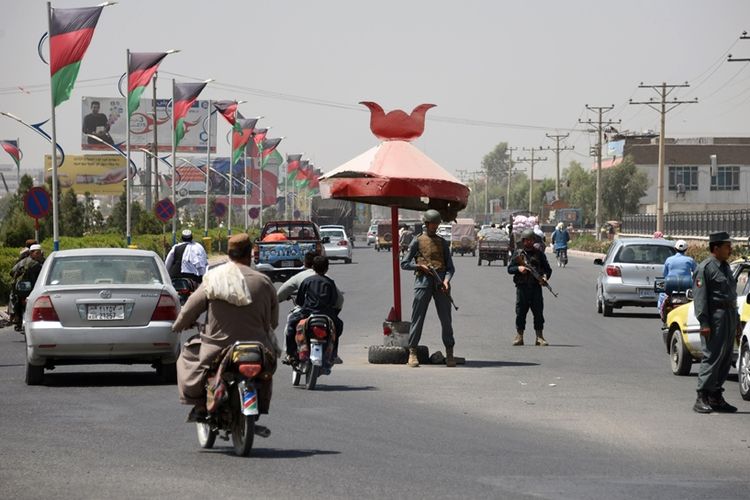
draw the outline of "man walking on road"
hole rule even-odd
[[[695,315],[699,322],[703,355],[698,375],[697,398],[693,408],[697,413],[709,413],[713,412],[734,413],[738,409],[725,401],[722,394],[723,386],[730,369],[735,338],[740,332],[736,286],[728,261],[732,248],[730,235],[726,232],[718,232],[709,235],[709,248],[712,255],[702,261],[696,270],[693,291]]]
[[[165,262],[169,274],[172,279],[180,277],[188,278],[200,284],[203,276],[206,272],[208,263],[206,252],[202,244],[193,242],[193,236],[191,230],[184,230],[182,233],[182,243],[174,246],[167,255]]]
[[[508,273],[513,275],[513,280],[516,286],[516,324],[517,332],[512,345],[517,346],[524,345],[523,338],[528,310],[532,310],[536,339],[535,346],[547,346],[548,342],[544,339],[543,332],[544,325],[542,283],[534,277],[529,268],[534,269],[544,282],[551,276],[552,270],[543,251],[538,250],[535,244],[536,236],[533,230],[525,229],[521,235],[523,247],[515,252],[507,268]]]
[[[427,310],[431,299],[434,299],[442,330],[442,339],[446,349],[446,367],[456,367],[454,355],[454,339],[452,326],[450,294],[450,281],[455,271],[448,243],[435,233],[441,221],[440,213],[432,208],[424,213],[423,218],[426,228],[422,234],[412,240],[400,265],[401,269],[415,271],[414,296],[410,329],[408,366],[418,367],[417,351]],[[431,268],[435,270],[442,283],[434,283]]]

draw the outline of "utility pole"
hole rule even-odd
[[[472,195],[473,203],[473,213],[475,217],[478,210],[478,194],[476,193],[477,181],[477,176],[482,174],[484,172],[476,170],[476,171],[467,172],[467,175],[472,175],[474,197]]]
[[[156,90],[157,86],[157,80],[158,72],[155,72],[152,78],[153,99],[152,100],[153,122],[153,175],[153,202],[159,201],[160,199],[159,195],[160,179],[158,171],[158,154],[159,156],[158,145],[157,128],[158,128],[157,105],[157,94]],[[151,207],[147,206],[147,210],[151,210]],[[208,167],[205,172],[208,174]],[[171,161],[175,161],[173,158]]]
[[[518,147],[513,148],[508,146],[506,149],[508,156],[508,169],[507,188],[505,204],[505,209],[507,210],[509,209],[510,197],[511,183],[513,170],[513,166],[512,153],[518,149]]]
[[[573,150],[575,147],[562,146],[561,148],[560,141],[565,139],[569,136],[569,133],[564,134],[545,134],[547,138],[553,139],[557,142],[555,147],[549,147],[543,148],[547,150],[555,151],[556,155],[556,174],[555,193],[556,199],[560,199],[560,152],[567,150]]]
[[[535,152],[540,152],[544,148],[541,147],[537,148],[522,148],[523,151],[530,151],[530,158],[525,157],[516,159],[517,162],[528,162],[530,165],[529,173],[530,171],[529,184],[529,212],[533,212],[532,207],[533,193],[534,171],[534,166],[536,162],[545,161],[548,159],[546,157],[540,158],[535,156]]]
[[[602,159],[602,137],[605,128],[615,124],[621,123],[621,120],[614,121],[608,120],[603,120],[603,114],[612,110],[615,105],[607,106],[589,106],[587,103],[585,106],[587,110],[598,112],[598,120],[595,122],[589,119],[585,122],[579,119],[579,123],[585,123],[592,127],[587,132],[597,134],[596,152],[597,162],[596,187],[595,218],[596,236],[597,240],[601,239],[601,234],[599,230],[601,226],[601,187]]]
[[[635,105],[646,105],[651,108],[660,113],[660,126],[658,156],[657,187],[656,226],[656,231],[663,232],[664,228],[664,174],[665,152],[665,119],[666,113],[682,104],[697,103],[697,98],[687,101],[680,101],[675,98],[670,101],[666,101],[669,94],[677,88],[685,88],[689,87],[689,83],[679,84],[671,84],[663,83],[656,85],[645,85],[641,82],[638,88],[649,88],[655,91],[660,97],[660,101],[654,101],[653,97],[646,101],[635,102],[631,98],[629,103]]]

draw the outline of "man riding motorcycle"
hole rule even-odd
[[[678,240],[675,244],[676,253],[665,260],[663,271],[666,291],[660,293],[658,298],[657,307],[663,320],[666,320],[666,315],[663,311],[669,295],[672,291],[680,292],[692,287],[692,278],[697,266],[696,261],[691,257],[684,254],[688,248],[688,243],[684,240]]]
[[[218,266],[207,273],[198,289],[190,296],[172,327],[173,332],[179,332],[192,327],[203,312],[207,312],[205,330],[198,336],[192,337],[184,346],[177,363],[178,389],[181,403],[195,405],[188,417],[188,422],[199,421],[207,417],[205,382],[205,377],[213,362],[223,349],[237,341],[256,341],[263,344],[265,356],[271,373],[275,372],[277,356],[281,353],[276,342],[274,331],[278,324],[278,303],[274,286],[268,277],[252,269],[252,243],[249,236],[243,233],[230,238],[228,244],[229,263]],[[268,413],[271,397],[272,384],[270,380],[258,386],[258,399],[260,415]]]

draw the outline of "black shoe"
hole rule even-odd
[[[195,406],[197,407],[192,408],[186,420],[186,423],[199,422],[203,423],[207,422],[208,416],[208,412],[205,407],[201,407]]]
[[[710,408],[714,411],[722,413],[734,413],[737,411],[737,407],[734,406],[725,401],[723,397],[719,396],[718,398],[709,397],[708,402]]]
[[[713,408],[709,405],[705,396],[699,394],[693,407],[693,410],[698,413],[707,414],[712,412]]]
[[[333,363],[334,364],[342,364],[343,362],[343,361],[338,355],[334,358]]]

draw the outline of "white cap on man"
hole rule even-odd
[[[37,250],[41,251],[42,249],[41,245],[39,244],[33,244],[29,247],[29,251],[33,251]]]
[[[188,241],[192,240],[193,236],[192,231],[188,229],[184,230],[183,230],[181,234],[183,242],[184,241]]]

